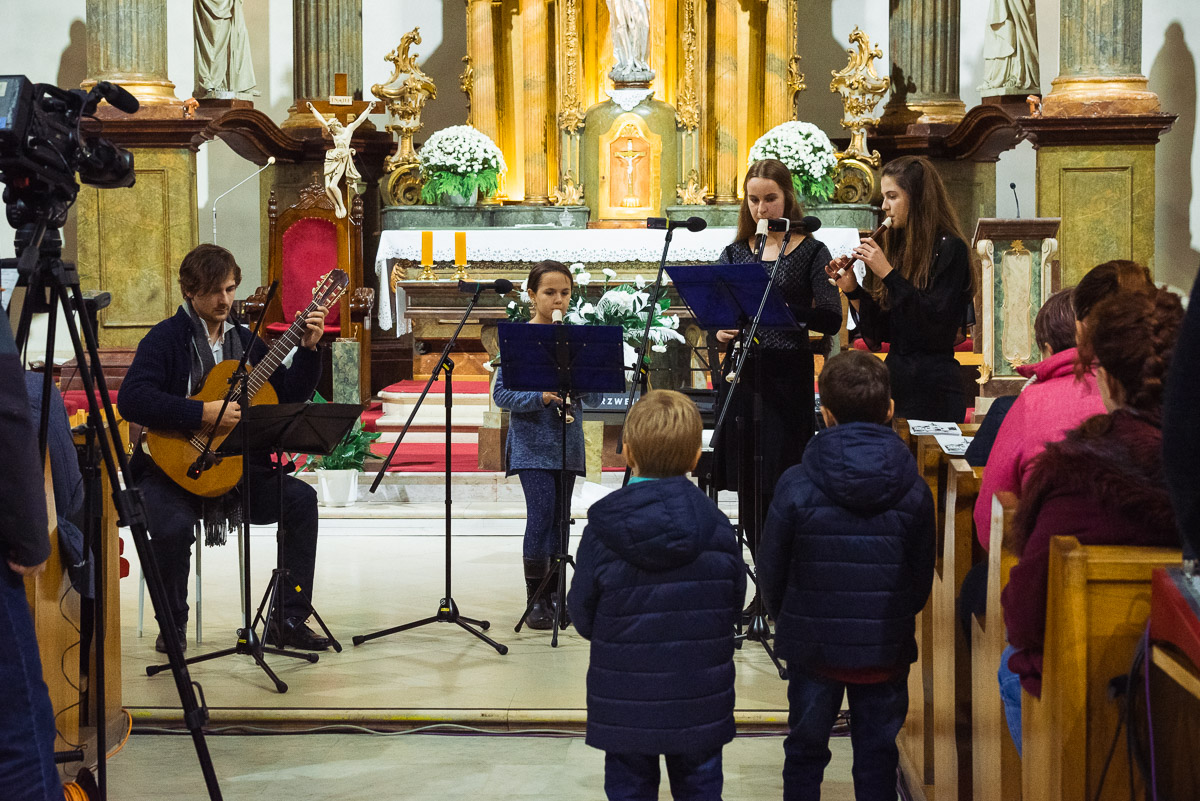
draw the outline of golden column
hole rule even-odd
[[[87,0],[86,6],[88,79],[85,86],[104,80],[120,84],[136,97],[146,108],[140,113],[145,114],[155,106],[171,107],[159,109],[162,115],[180,116],[181,101],[175,96],[174,85],[167,77],[166,0]]]
[[[739,0],[715,0],[715,86],[713,107],[715,140],[715,167],[714,180],[715,202],[719,204],[732,204],[738,202],[738,101],[738,65],[737,60],[738,14]]]
[[[1137,0],[1115,3],[1110,0],[1061,0],[1060,74],[1053,82],[1053,90],[1044,98],[1043,113],[1047,115],[1106,115],[1156,112],[1160,109],[1157,95],[1149,90],[1147,78],[1141,74],[1142,2]]]
[[[794,108],[792,104],[788,78],[790,59],[795,48],[796,34],[794,19],[789,30],[789,10],[794,12],[796,0],[767,0],[766,19],[766,68],[764,93],[763,126],[765,131],[794,117]]]
[[[491,0],[467,0],[467,9],[473,76],[469,120],[470,124],[497,142],[500,142],[495,71],[495,54]]]
[[[522,81],[524,101],[524,143],[523,148],[524,164],[525,204],[548,205],[547,131],[549,119],[548,106],[548,40],[546,0],[520,0],[522,39]]]

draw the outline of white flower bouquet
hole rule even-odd
[[[648,315],[653,314],[649,336],[652,351],[659,353],[665,352],[669,341],[685,342],[684,337],[679,332],[679,317],[665,314],[670,305],[670,299],[663,294],[653,309],[649,308],[651,285],[638,275],[634,285],[624,284],[609,289],[609,281],[616,278],[616,272],[606,267],[602,272],[604,279],[599,298],[593,302],[588,296],[593,277],[580,262],[570,266],[575,286],[564,322],[574,325],[618,326],[622,327],[628,362],[634,361],[633,349],[639,345],[645,332]],[[520,292],[520,302],[513,300],[507,304],[507,316],[510,321],[526,321],[530,319],[530,303],[527,293]]]
[[[771,158],[781,161],[791,172],[793,185],[800,199],[822,202],[834,196],[837,165],[835,151],[827,135],[816,126],[807,122],[790,121],[778,125],[759,138],[749,150],[749,163]]]
[[[432,134],[417,153],[423,178],[422,199],[429,204],[437,203],[442,196],[447,194],[469,196],[477,190],[486,197],[498,191],[498,176],[507,169],[501,151],[487,135],[468,125],[447,127]]]

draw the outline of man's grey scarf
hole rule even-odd
[[[221,496],[202,499],[202,514],[205,544],[209,546],[226,544],[228,529],[239,527],[241,521],[239,496],[235,490]],[[193,395],[200,391],[210,371],[214,368],[216,363],[210,343],[206,324],[195,312],[190,303],[185,303],[183,307],[190,319],[192,330],[192,350],[190,362],[190,391]],[[240,359],[245,349],[236,326],[225,333],[223,344],[223,359]]]

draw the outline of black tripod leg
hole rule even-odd
[[[468,624],[468,619],[459,617],[453,621],[462,628],[488,644],[496,650],[501,655],[506,655],[508,651],[507,646],[500,644],[496,642],[480,631]]]
[[[529,600],[519,620],[515,626],[514,631],[519,633],[533,607],[541,598],[547,586],[555,574],[554,569],[550,569],[542,579],[532,596]]]
[[[405,624],[365,635],[354,635],[352,638],[352,643],[357,646],[367,641],[412,629],[437,622],[442,618],[436,615]]]
[[[338,653],[342,652],[342,647],[315,609],[309,603],[308,608],[312,617],[316,622],[329,640],[334,651]]]

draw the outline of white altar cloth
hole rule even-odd
[[[637,262],[657,264],[662,254],[665,232],[661,230],[639,229],[549,229],[539,228],[470,229],[466,231],[467,261],[535,263],[549,257],[564,263]],[[397,336],[410,330],[404,321],[405,301],[401,291],[393,301],[388,268],[389,259],[421,260],[421,230],[382,230],[376,262],[379,289],[377,308],[379,329],[390,330],[393,326],[393,312],[398,323]],[[709,228],[695,233],[680,228],[674,233],[668,255],[668,265],[683,262],[715,262],[725,246],[734,239],[734,228]],[[828,246],[834,258],[849,252],[859,241],[859,232],[852,228],[822,228],[815,236]],[[436,264],[453,264],[455,230],[434,230],[433,235],[433,259]]]

